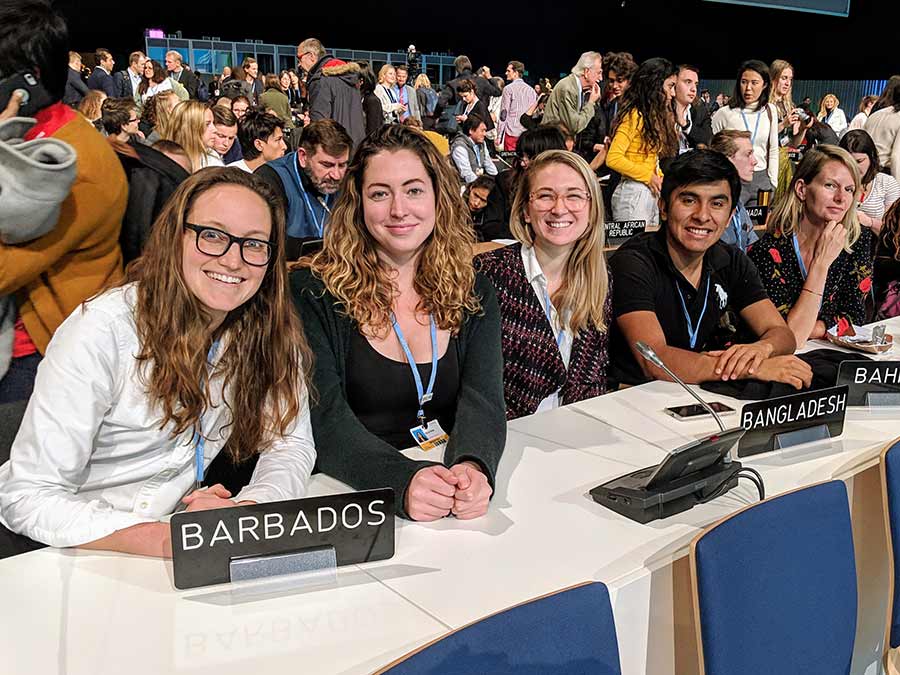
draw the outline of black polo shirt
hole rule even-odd
[[[746,307],[768,297],[754,265],[744,253],[735,247],[717,242],[706,251],[699,285],[697,289],[674,267],[666,243],[665,224],[656,232],[645,233],[632,238],[614,253],[610,260],[613,282],[613,314],[615,318],[636,311],[655,312],[669,346],[699,352],[725,348],[731,343],[757,340],[740,321],[739,313]],[[610,377],[618,383],[639,384],[647,380],[618,327],[614,325],[611,333],[610,352]],[[682,296],[693,326],[698,326],[695,346],[691,348],[688,323],[682,304]]]

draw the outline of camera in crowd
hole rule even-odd
[[[407,51],[407,63],[410,81],[414,81],[416,76],[421,72],[421,56],[417,51],[415,45],[410,44]]]

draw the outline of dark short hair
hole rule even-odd
[[[237,118],[231,109],[224,106],[214,105],[212,109],[214,120],[214,124],[227,127],[235,126],[238,122]]]
[[[67,79],[69,51],[69,35],[65,20],[47,0],[4,0],[0,5],[0,72],[3,78],[20,71],[31,71],[37,76],[54,103],[63,97]]]
[[[478,126],[486,123],[479,115],[469,114],[462,125],[462,131],[467,135],[478,128]]]
[[[454,61],[454,65],[457,73],[460,74],[467,70],[472,71],[472,63],[468,56],[460,55]]]
[[[102,61],[111,56],[111,52],[104,48],[97,48],[94,55],[96,63],[98,64]]]
[[[608,77],[609,72],[613,71],[620,77],[630,80],[636,71],[638,66],[630,52],[611,52],[606,55],[603,60],[603,64],[605,77]]]
[[[261,153],[254,145],[254,140],[259,140],[265,143],[274,134],[275,130],[284,127],[284,122],[276,114],[258,110],[249,110],[239,123],[238,138],[244,159],[252,160],[257,158]]]
[[[525,76],[525,68],[524,64],[520,61],[513,60],[508,63],[509,67],[511,68],[521,76]]]
[[[457,88],[457,92],[460,93],[472,92],[476,91],[476,87],[474,81],[470,79],[465,79],[460,82]]]
[[[252,103],[248,97],[244,95],[239,95],[232,99],[232,107],[236,102],[242,101],[247,104],[249,110],[253,107]]]
[[[337,156],[346,151],[351,151],[353,147],[352,139],[342,125],[331,119],[314,120],[303,129],[299,145],[310,155],[315,154],[316,148],[321,147],[327,155]]]
[[[395,71],[403,70],[404,71],[408,73],[409,69],[408,65],[403,63],[399,63],[394,65]]]
[[[545,151],[555,149],[566,150],[565,136],[557,126],[541,126],[536,128],[524,131],[519,138],[516,149],[516,155],[521,158],[526,157],[533,158]]]
[[[686,71],[685,70],[693,72],[697,75],[699,80],[700,75],[700,71],[697,67],[690,64],[682,64],[678,66],[678,74],[680,75],[682,71]]]
[[[739,109],[744,107],[744,100],[742,90],[740,84],[741,77],[745,71],[750,70],[759,74],[763,81],[763,89],[759,100],[757,104],[757,109],[761,110],[765,108],[769,101],[771,85],[771,79],[768,65],[761,61],[752,59],[743,62],[738,70],[736,78],[734,90],[729,101],[729,107]]]
[[[876,174],[880,171],[879,158],[875,144],[869,133],[861,129],[848,131],[841,139],[838,146],[850,153],[862,153],[868,156],[870,164],[868,171],[861,179],[863,185],[867,184],[873,180]]]
[[[734,208],[739,202],[741,190],[741,181],[737,170],[730,160],[721,153],[712,150],[702,149],[690,151],[679,156],[669,165],[664,177],[661,192],[661,199],[667,206],[674,191],[679,188],[697,184],[707,184],[724,181],[729,185],[731,197],[731,204]]]
[[[137,106],[133,98],[108,98],[103,101],[101,108],[101,118],[103,127],[107,134],[112,135],[120,133],[123,127],[128,124],[131,117],[131,112],[137,110]]]

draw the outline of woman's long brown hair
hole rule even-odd
[[[422,162],[431,180],[436,202],[434,230],[423,245],[414,281],[415,289],[421,299],[421,310],[433,315],[438,328],[458,332],[466,313],[477,313],[482,308],[474,290],[475,273],[472,262],[472,251],[475,239],[469,212],[461,197],[459,181],[449,163],[423,134],[403,125],[385,125],[365,139],[356,152],[342,184],[342,192],[334,208],[325,234],[323,249],[308,263],[314,274],[322,279],[328,291],[343,305],[344,311],[366,332],[381,336],[391,329],[390,317],[395,291],[391,271],[378,257],[375,240],[366,228],[363,212],[363,182],[369,159],[382,152],[412,151]]]
[[[214,372],[223,376],[226,405],[230,413],[231,434],[224,449],[237,464],[268,448],[275,439],[286,434],[299,414],[308,391],[312,355],[289,297],[284,246],[285,221],[279,198],[264,180],[236,168],[206,168],[190,176],[173,194],[155,222],[142,256],[128,265],[124,283],[136,283],[137,293],[135,319],[140,345],[140,371],[152,403],[162,410],[159,426],[174,424],[173,437],[190,428],[198,429],[201,416],[210,403],[207,355],[214,339],[222,337],[223,352]],[[240,307],[230,312],[215,334],[210,328],[211,315],[186,285],[182,271],[183,245],[195,245],[184,236],[184,225],[199,195],[223,185],[240,185],[266,202],[271,218],[272,257],[258,291]]]

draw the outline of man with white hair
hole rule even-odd
[[[599,52],[590,51],[583,53],[569,75],[558,82],[552,91],[544,109],[543,125],[563,124],[571,134],[575,135],[584,130],[594,115],[594,107],[601,95],[599,82],[602,77],[602,56]]]
[[[183,67],[183,57],[178,51],[170,50],[165,54],[165,67],[172,79],[178,82],[185,87],[191,99],[197,99],[198,82],[198,78],[193,72]]]

